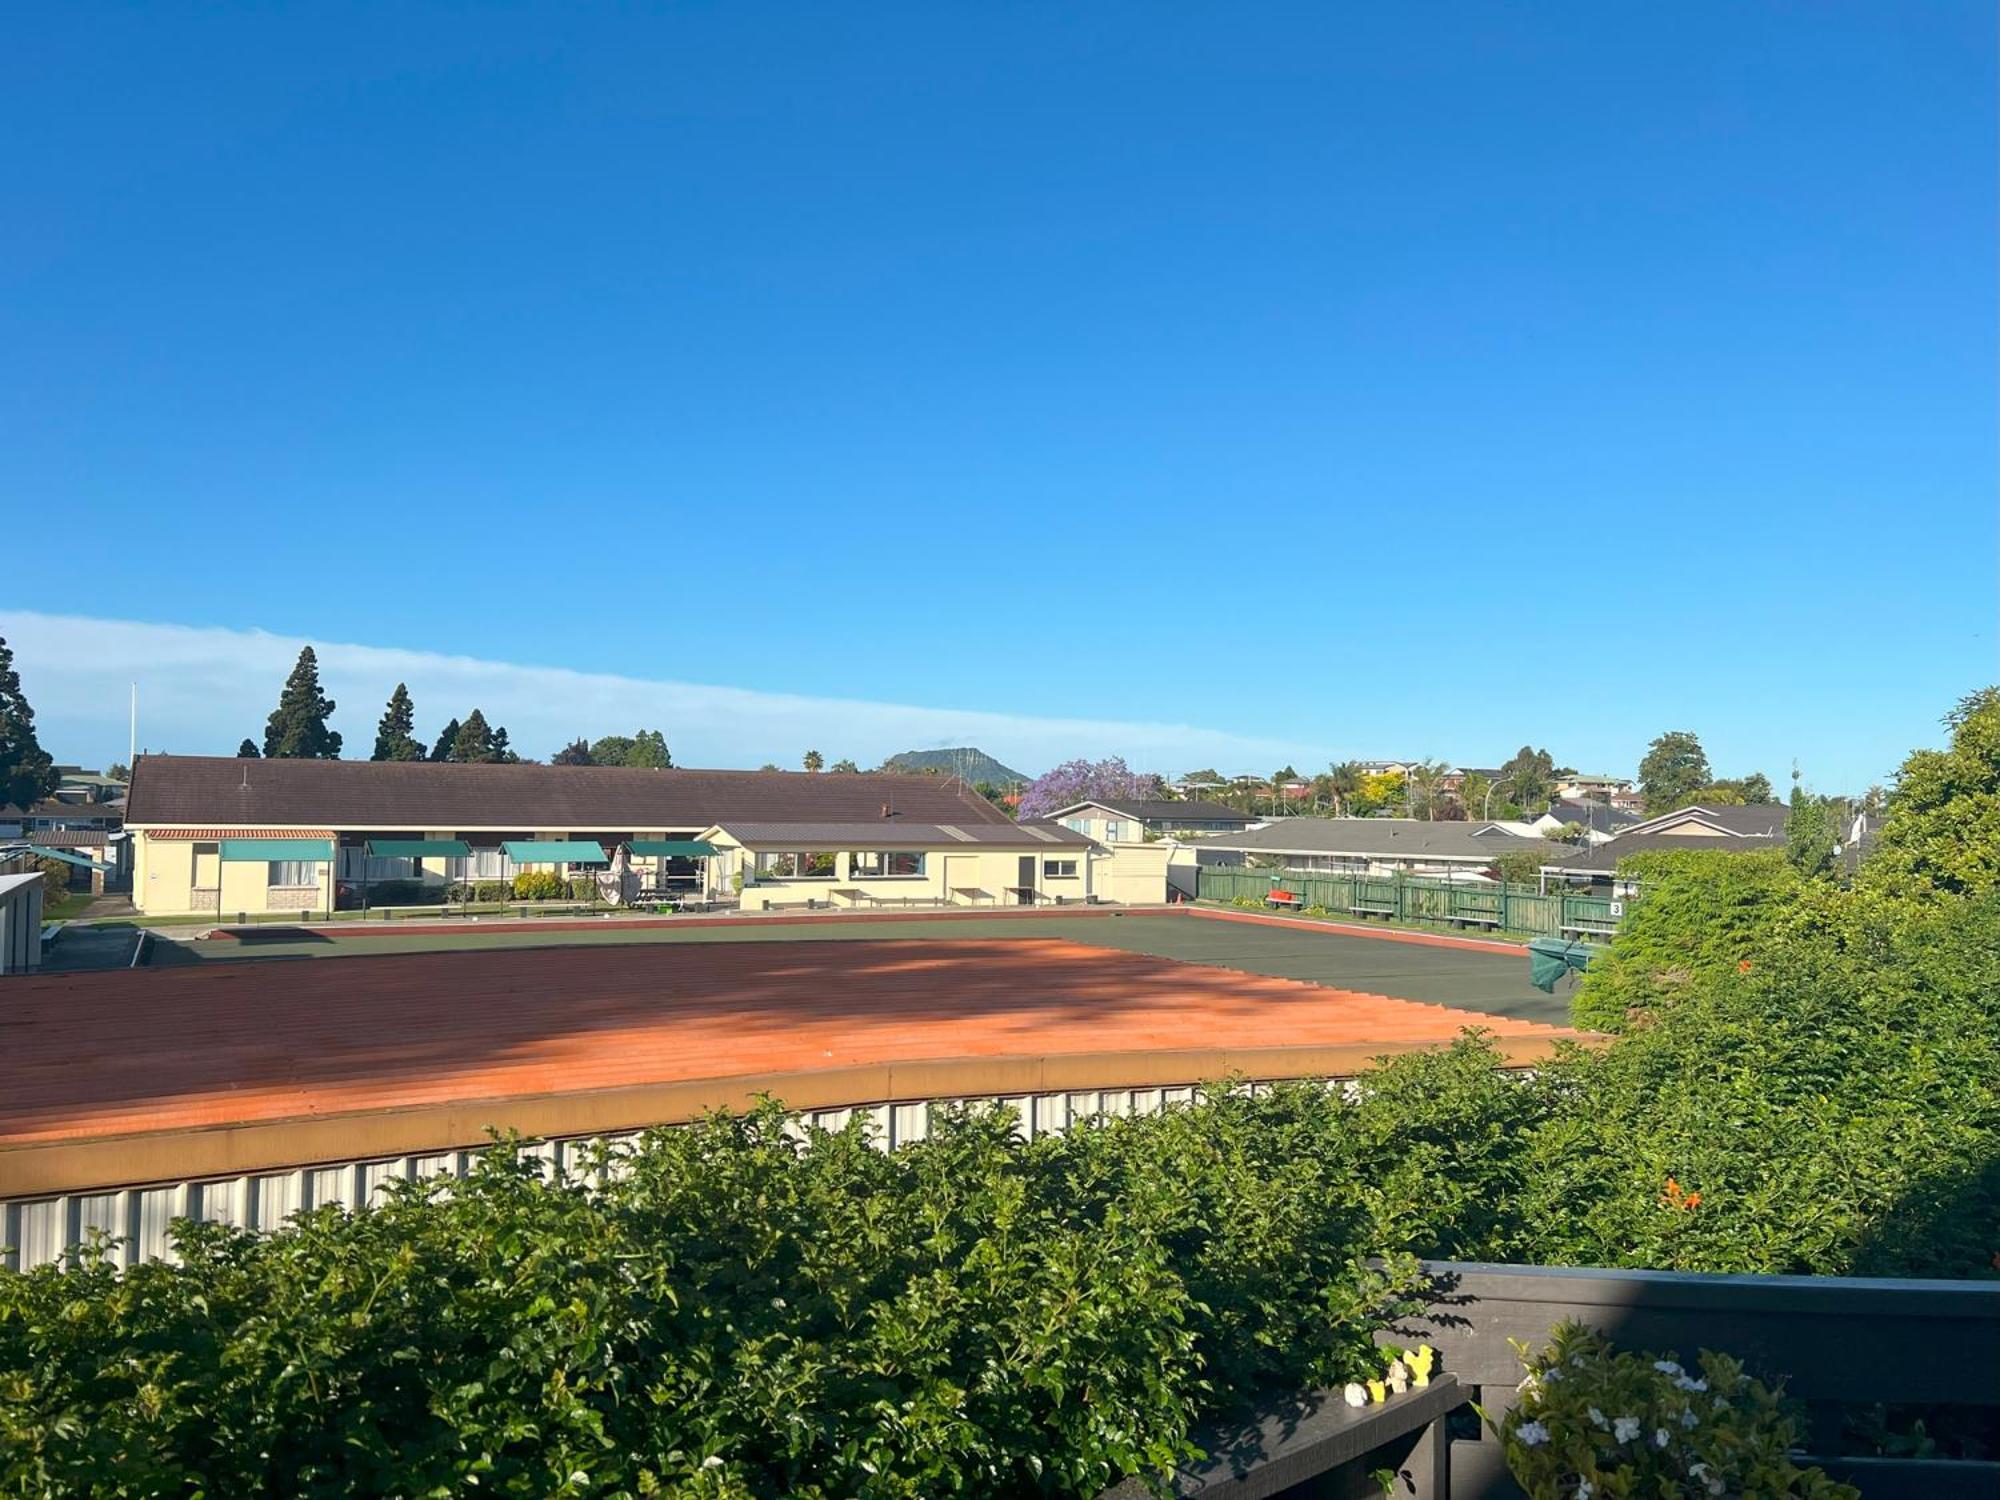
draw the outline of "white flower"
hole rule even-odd
[[[1663,1449],[1667,1447],[1671,1440],[1669,1431],[1664,1428],[1657,1428],[1654,1434],[1655,1446]]]
[[[1726,1489],[1726,1484],[1720,1477],[1708,1479],[1705,1486],[1708,1494],[1718,1496],[1722,1495]]]
[[[1705,1462],[1698,1461],[1688,1465],[1688,1474],[1690,1478],[1699,1482],[1706,1476],[1708,1467]]]
[[[1589,1417],[1593,1425],[1601,1429],[1607,1429],[1610,1425],[1601,1410],[1592,1406],[1587,1409]]]
[[[1590,1500],[1595,1493],[1594,1486],[1586,1479],[1579,1479],[1575,1495],[1577,1500]]]
[[[1660,1360],[1654,1362],[1653,1368],[1658,1372],[1672,1376],[1680,1376],[1683,1372],[1683,1367],[1673,1360]]]
[[[1729,1403],[1722,1397],[1718,1395],[1714,1399],[1712,1405],[1714,1410],[1719,1411],[1729,1410]]]
[[[1585,1368],[1586,1362],[1582,1354],[1571,1355],[1570,1362],[1573,1368],[1581,1369]]]
[[[723,1461],[719,1456],[711,1455],[703,1460],[702,1467],[706,1469],[718,1469],[723,1467]]]
[[[1541,1384],[1540,1377],[1531,1370],[1517,1386],[1517,1392],[1525,1395],[1532,1396],[1539,1394]]]
[[[1699,1424],[1699,1418],[1692,1408],[1683,1411],[1680,1418],[1681,1425],[1686,1429],[1691,1430]]]
[[[1621,1443],[1637,1439],[1642,1429],[1641,1419],[1636,1416],[1622,1416],[1615,1419],[1614,1426],[1614,1438]]]
[[[1364,1407],[1367,1403],[1368,1397],[1365,1389],[1361,1384],[1350,1382],[1343,1388],[1343,1399],[1348,1406],[1357,1408]]]
[[[1708,1389],[1708,1382],[1704,1379],[1697,1379],[1683,1375],[1674,1380],[1675,1385],[1684,1392],[1697,1393],[1705,1393]]]
[[[1515,1437],[1525,1445],[1531,1447],[1539,1446],[1549,1440],[1549,1430],[1545,1425],[1537,1421],[1532,1421],[1523,1424],[1516,1429]]]

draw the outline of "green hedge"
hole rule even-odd
[[[654,1135],[601,1193],[542,1182],[532,1159],[494,1151],[463,1184],[394,1190],[383,1207],[353,1216],[329,1207],[262,1239],[213,1225],[182,1225],[182,1266],[53,1268],[0,1277],[0,1492],[85,1495],[674,1494],[725,1496],[1092,1494],[1128,1472],[1161,1471],[1186,1454],[1196,1418],[1268,1388],[1342,1382],[1374,1369],[1370,1332],[1398,1309],[1408,1270],[1372,1272],[1361,1261],[1381,1250],[1336,1097],[1297,1086],[1024,1144],[997,1114],[950,1113],[927,1141],[888,1156],[853,1131],[795,1142],[776,1108]]]

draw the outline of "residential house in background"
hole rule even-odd
[[[1379,875],[1398,873],[1449,878],[1482,879],[1500,854],[1524,851],[1551,858],[1562,848],[1540,839],[1522,837],[1494,823],[1387,818],[1289,818],[1237,833],[1215,835],[1193,846],[1201,865],[1236,866],[1257,863],[1303,872]]]
[[[1559,799],[1593,800],[1609,802],[1614,795],[1633,792],[1635,784],[1631,778],[1599,774],[1571,774],[1556,779],[1554,791]]]
[[[1112,844],[1168,837],[1201,837],[1244,830],[1257,821],[1249,814],[1210,800],[1121,799],[1090,799],[1053,811],[1048,819],[1101,844]]]
[[[1545,878],[1610,890],[1614,894],[1629,894],[1633,883],[1616,879],[1618,861],[1633,853],[1666,849],[1713,849],[1744,851],[1784,846],[1788,807],[1776,803],[1745,806],[1688,806],[1654,818],[1636,821],[1611,838],[1580,849],[1568,849],[1542,866]]]

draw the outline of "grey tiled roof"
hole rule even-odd
[[[1760,849],[1781,848],[1785,843],[1782,832],[1774,836],[1756,835],[1737,837],[1639,833],[1623,835],[1588,849],[1553,846],[1554,851],[1544,868],[1606,874],[1614,872],[1620,860],[1631,854],[1661,850],[1715,851],[1725,853],[1742,853]]]
[[[1308,855],[1345,855],[1408,858],[1489,858],[1515,851],[1542,853],[1561,848],[1544,840],[1523,838],[1494,829],[1486,823],[1364,818],[1327,819],[1285,818],[1245,832],[1219,834],[1203,842],[1204,849]]]

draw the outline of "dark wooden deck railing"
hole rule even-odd
[[[1781,1379],[1810,1415],[1805,1458],[1875,1497],[1951,1500],[2000,1497],[2000,1462],[1916,1457],[1850,1457],[1841,1455],[1842,1416],[1850,1406],[1939,1404],[2000,1410],[2000,1283],[1686,1274],[1432,1262],[1435,1296],[1429,1312],[1384,1336],[1385,1345],[1434,1344],[1447,1374],[1428,1388],[1358,1412],[1344,1406],[1336,1393],[1319,1393],[1266,1407],[1248,1421],[1197,1436],[1212,1457],[1176,1474],[1176,1493],[1246,1500],[1264,1496],[1353,1496],[1381,1493],[1370,1475],[1393,1470],[1395,1494],[1422,1500],[1496,1500],[1519,1495],[1492,1434],[1451,1416],[1476,1401],[1495,1417],[1512,1405],[1522,1372],[1510,1338],[1536,1346],[1561,1322],[1573,1321],[1602,1332],[1622,1347],[1675,1353],[1689,1361],[1703,1348],[1730,1353],[1765,1380]],[[1144,1492],[1131,1485],[1111,1492],[1119,1498]]]

